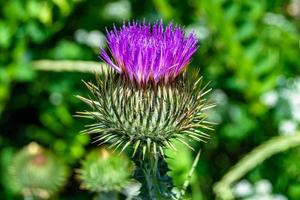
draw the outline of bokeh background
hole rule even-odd
[[[14,154],[24,146],[33,141],[49,149],[72,169],[78,168],[82,159],[90,149],[94,148],[90,136],[78,134],[87,121],[72,117],[76,112],[87,108],[74,95],[84,95],[88,93],[80,80],[95,80],[92,74],[77,72],[53,72],[50,65],[46,71],[34,70],[33,62],[40,59],[65,60],[98,61],[99,46],[105,47],[105,27],[111,28],[113,24],[120,25],[124,19],[155,20],[162,18],[165,23],[171,21],[183,25],[187,32],[194,31],[200,42],[200,46],[191,63],[192,67],[199,68],[201,74],[213,90],[210,95],[217,105],[210,113],[210,118],[217,123],[210,142],[204,145],[200,160],[187,192],[189,197],[196,200],[206,200],[215,199],[214,185],[238,162],[248,153],[258,146],[266,143],[274,137],[296,143],[290,149],[288,141],[286,150],[276,154],[276,148],[271,149],[266,159],[262,162],[251,165],[256,159],[243,165],[252,168],[230,185],[236,199],[273,199],[280,200],[291,199],[300,200],[300,148],[298,132],[300,120],[300,4],[300,0],[261,0],[257,1],[227,0],[146,0],[142,1],[134,0],[105,1],[101,0],[0,0],[0,170],[0,199],[23,199],[20,195],[14,193],[9,183],[7,172]],[[175,184],[181,186],[196,154],[182,147],[174,159],[169,160]],[[66,185],[58,195],[57,199],[91,199],[93,194],[79,188],[79,182],[72,172]]]

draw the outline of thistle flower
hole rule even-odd
[[[46,150],[36,143],[30,143],[30,144],[17,153],[14,157],[9,171],[9,174],[12,181],[12,188],[21,193],[26,197],[30,198],[28,197],[43,199],[48,199],[57,192],[63,187],[66,182],[68,175],[68,171],[66,166],[61,162],[50,152]]]
[[[192,55],[196,50],[197,42],[194,35],[184,36],[184,31],[178,26],[173,27],[171,22],[164,30],[162,22],[155,23],[151,28],[150,24],[133,22],[133,23],[124,24],[120,30],[116,28],[108,33],[108,45],[112,55],[111,59],[104,50],[101,50],[101,58],[113,68],[99,78],[96,85],[92,83],[85,83],[92,94],[92,99],[78,97],[92,107],[93,111],[80,112],[80,116],[95,119],[95,123],[88,126],[84,133],[97,134],[95,142],[111,143],[110,147],[119,148],[123,151],[129,146],[133,147],[133,156],[139,148],[145,156],[146,151],[164,155],[163,148],[167,147],[175,149],[171,141],[176,139],[191,148],[186,140],[205,141],[210,136],[203,131],[210,128],[210,124],[206,119],[207,115],[204,111],[212,106],[206,102],[204,95],[209,92],[205,86],[201,88],[202,78],[196,80],[188,76],[185,69],[189,62]]]
[[[107,36],[108,46],[113,58],[109,57],[106,51],[102,49],[100,53],[100,57],[119,73],[128,76],[130,80],[134,80],[141,84],[146,84],[150,81],[158,82],[161,81],[167,82],[174,79],[183,71],[190,61],[192,55],[196,52],[197,46],[197,41],[194,34],[190,34],[186,39],[185,37],[183,29],[170,23],[164,30],[164,27],[162,21],[156,23],[152,26],[144,22],[142,23],[134,22],[123,25],[119,30],[115,27],[112,31],[108,31]]]
[[[95,192],[118,192],[120,191],[129,184],[131,174],[133,170],[133,166],[129,159],[123,155],[117,155],[103,148],[90,152],[82,163],[82,166],[80,170],[78,175],[82,182],[81,186],[85,189]]]

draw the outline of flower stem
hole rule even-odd
[[[138,153],[134,160],[136,164],[135,178],[139,181],[142,185],[140,196],[141,200],[163,200],[172,199],[172,192],[171,192],[173,185],[172,180],[167,174],[168,170],[168,166],[163,157],[158,154],[154,154],[153,152],[147,152],[143,157],[141,152]]]

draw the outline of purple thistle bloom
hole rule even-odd
[[[105,50],[101,49],[100,58],[102,59],[119,73],[124,74],[131,80],[135,80],[139,84],[146,84],[150,81],[157,83],[161,81],[167,82],[177,77],[186,67],[189,63],[192,55],[197,51],[197,40],[194,34],[189,34],[186,38],[182,28],[177,26],[173,26],[172,21],[165,29],[162,22],[162,21],[153,24],[152,28],[150,23],[127,22],[128,24],[123,23],[123,25],[119,30],[115,27],[112,31],[107,31],[107,39],[109,50],[113,56],[111,58]]]

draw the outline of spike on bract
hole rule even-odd
[[[89,82],[86,85],[92,94],[90,99],[79,97],[83,102],[88,104],[92,109],[92,111],[80,112],[80,116],[95,120],[95,123],[89,126],[83,133],[96,135],[96,141],[100,144],[111,143],[111,147],[119,149],[123,152],[127,147],[132,147],[134,153],[141,148],[143,152],[150,151],[156,153],[163,154],[163,148],[167,147],[175,150],[176,149],[172,144],[173,139],[179,141],[192,149],[187,140],[206,141],[209,137],[205,132],[206,129],[210,129],[210,124],[205,120],[207,116],[206,110],[212,106],[207,102],[204,96],[208,91],[205,87],[201,87],[201,78],[197,81],[192,81],[182,74],[173,81],[167,84],[149,84],[142,88],[134,82],[129,81],[128,79],[112,70],[109,70],[109,73],[98,79],[96,86]]]

